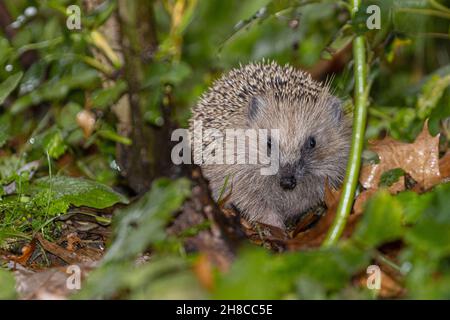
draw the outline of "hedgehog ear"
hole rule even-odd
[[[257,95],[251,97],[248,108],[248,116],[249,120],[253,120],[252,121],[256,119],[258,114],[265,104],[265,102],[261,96]]]
[[[329,99],[328,103],[330,107],[333,117],[337,122],[340,122],[344,116],[344,112],[342,104],[342,101],[338,98],[333,96]]]

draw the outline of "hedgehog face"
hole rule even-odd
[[[327,179],[333,186],[337,186],[343,179],[350,140],[350,131],[338,99],[330,95],[324,90],[323,95],[313,101],[310,97],[295,101],[281,101],[276,99],[271,95],[254,97],[250,103],[248,115],[249,119],[248,123],[251,128],[279,129],[279,140],[271,136],[268,140],[268,151],[276,144],[279,149],[279,170],[276,176],[268,177],[284,192],[292,192],[300,185],[319,180],[323,182]]]

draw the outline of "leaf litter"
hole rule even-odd
[[[198,169],[194,169],[192,175],[194,183],[191,196],[167,228],[167,235],[181,237],[184,250],[199,252],[193,271],[203,288],[212,293],[215,285],[214,278],[215,269],[225,274],[234,260],[236,246],[247,238],[251,242],[277,252],[290,251],[302,251],[320,247],[323,240],[335,217],[341,190],[333,190],[326,186],[324,204],[306,213],[301,220],[292,225],[287,232],[271,226],[251,223],[243,219],[236,210],[216,205],[212,200],[206,183]],[[67,278],[64,267],[74,264],[81,266],[83,274],[93,271],[102,261],[105,253],[106,241],[111,237],[110,226],[98,224],[98,220],[94,219],[90,221],[95,227],[89,230],[78,230],[77,219],[84,214],[75,214],[66,217],[64,234],[56,241],[49,241],[41,233],[36,233],[32,240],[23,244],[20,255],[3,255],[3,260],[9,261],[15,272],[18,292],[22,298],[45,299],[64,299],[73,293],[62,287]],[[439,137],[430,136],[426,125],[413,143],[403,143],[387,137],[382,140],[370,142],[369,149],[377,153],[380,159],[380,163],[364,165],[361,170],[360,182],[362,187],[356,198],[343,235],[347,239],[354,237],[355,229],[367,210],[367,204],[373,196],[387,186],[379,186],[384,173],[399,167],[417,183],[410,190],[419,194],[430,189],[438,183],[448,181],[450,174],[450,152],[445,153],[439,160]],[[406,291],[399,270],[390,267],[390,263],[395,264],[402,245],[400,241],[400,246],[384,250],[383,256],[389,256],[387,265],[381,260],[382,284],[377,296],[387,298],[403,297]],[[393,195],[408,189],[404,175],[386,188]],[[44,254],[53,257],[50,266],[43,268],[32,262],[38,256],[43,260]],[[362,273],[355,277],[353,282],[362,287],[366,286],[369,275]],[[105,198],[105,206],[110,201],[127,201],[112,193],[109,200]],[[63,200],[65,188],[59,191]],[[95,217],[95,211],[102,211],[90,209]],[[146,246],[140,246],[138,253]],[[42,252],[38,254],[38,246]]]

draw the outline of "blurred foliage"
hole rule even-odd
[[[164,126],[163,107],[170,108],[170,121],[186,127],[190,108],[211,83],[225,71],[238,65],[264,58],[308,70],[320,78],[329,78],[338,95],[351,104],[350,98],[353,82],[351,58],[321,74],[320,68],[347,51],[355,33],[365,33],[368,39],[371,90],[367,138],[378,138],[387,134],[399,140],[413,141],[427,118],[431,134],[441,133],[441,151],[447,150],[450,134],[450,102],[450,14],[448,1],[406,0],[382,0],[364,1],[361,9],[352,21],[344,1],[268,0],[242,1],[236,0],[161,0],[151,2],[154,14],[158,47],[145,65],[140,89],[145,96],[142,113],[147,125]],[[34,231],[43,230],[50,238],[58,223],[50,223],[71,206],[107,207],[129,201],[111,188],[125,187],[117,159],[118,145],[130,145],[134,142],[119,133],[119,116],[114,108],[129,89],[123,74],[123,64],[115,48],[108,43],[106,21],[116,13],[117,1],[105,0],[97,9],[89,12],[82,11],[80,31],[66,28],[66,6],[75,3],[83,9],[83,1],[53,0],[42,1],[6,0],[2,4],[14,20],[0,34],[0,246],[22,238],[29,239]],[[363,218],[350,239],[334,248],[282,254],[273,254],[261,248],[245,247],[228,273],[214,272],[214,287],[209,291],[202,287],[192,270],[198,259],[195,255],[184,253],[180,239],[165,235],[164,226],[190,193],[188,181],[163,179],[154,182],[152,189],[136,203],[120,211],[113,221],[114,237],[103,263],[90,277],[78,297],[83,298],[345,298],[371,298],[371,293],[352,284],[352,279],[363,272],[377,256],[377,248],[382,244],[402,239],[406,245],[401,254],[400,268],[406,278],[407,298],[450,298],[450,217],[449,213],[450,185],[445,183],[424,194],[406,191],[394,196],[381,189],[368,203]],[[377,4],[381,11],[381,30],[368,30],[365,23],[369,4]],[[13,297],[12,276],[0,269],[0,299]],[[154,250],[149,264],[137,265],[133,260],[150,245]],[[389,186],[405,173],[395,169],[383,175],[382,186]]]
[[[0,269],[0,286],[3,290],[0,290],[0,300],[10,299],[14,299],[16,297],[15,282],[13,275],[10,273]]]

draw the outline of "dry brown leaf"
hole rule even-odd
[[[90,256],[86,255],[79,251],[73,252],[66,249],[62,247],[43,238],[42,234],[36,234],[36,238],[44,249],[49,252],[57,256],[69,264],[74,264],[94,262],[95,260]]]
[[[381,279],[380,288],[377,293],[380,298],[390,299],[395,298],[399,298],[403,296],[406,292],[405,288],[393,277],[386,272],[380,269],[381,273]],[[361,287],[367,287],[367,282],[369,275],[367,274],[362,274],[357,281]]]
[[[77,244],[81,243],[81,239],[78,237],[76,233],[70,233],[66,236],[67,240],[67,244],[66,249],[69,251],[75,251],[76,247]]]
[[[296,226],[294,232],[293,230],[292,234],[293,239],[298,234],[307,230],[309,226],[318,221],[321,217],[321,216],[311,211],[307,213],[306,214]]]
[[[441,181],[441,177],[439,169],[439,135],[434,137],[429,134],[428,126],[426,122],[421,132],[413,143],[406,143],[395,140],[389,137],[387,137],[380,141],[370,142],[370,149],[378,154],[380,161],[378,164],[363,166],[360,176],[360,183],[367,189],[377,189],[380,181],[381,175],[386,171],[397,168],[401,168],[411,176],[418,184],[421,190],[425,190],[430,188]],[[390,188],[390,192],[397,192],[403,190],[404,182],[399,181]]]
[[[446,154],[440,159],[439,160],[439,167],[442,180],[446,180],[450,178],[450,150],[446,152]]]
[[[341,191],[332,190],[326,184],[325,191],[325,203],[327,207],[327,211],[325,214],[314,227],[298,234],[292,239],[287,241],[287,245],[288,249],[293,250],[297,250],[303,248],[318,247],[323,241],[329,228],[330,228],[332,224],[336,214],[336,210],[339,202],[340,196]]]
[[[30,243],[24,246],[21,251],[22,251],[22,255],[20,256],[16,256],[12,255],[6,257],[11,260],[24,266],[26,265],[29,259],[33,253],[36,247],[36,241],[34,238]]]
[[[202,286],[208,290],[208,291],[212,291],[214,288],[214,283],[213,266],[210,259],[209,259],[207,255],[203,254],[201,254],[195,262],[194,265],[194,272],[196,276],[199,280]]]
[[[89,138],[94,130],[96,121],[95,116],[95,114],[91,111],[85,109],[79,112],[76,117],[77,124],[80,126],[83,131],[85,138]]]
[[[76,293],[78,289],[70,289],[67,285],[68,277],[73,274],[73,269],[68,269],[68,267],[49,268],[41,271],[33,271],[22,267],[15,270],[14,273],[16,281],[16,289],[20,299],[29,300],[56,300],[67,299],[72,294]],[[85,263],[77,265],[80,271],[81,281],[85,279],[87,274],[96,266],[96,263]]]

